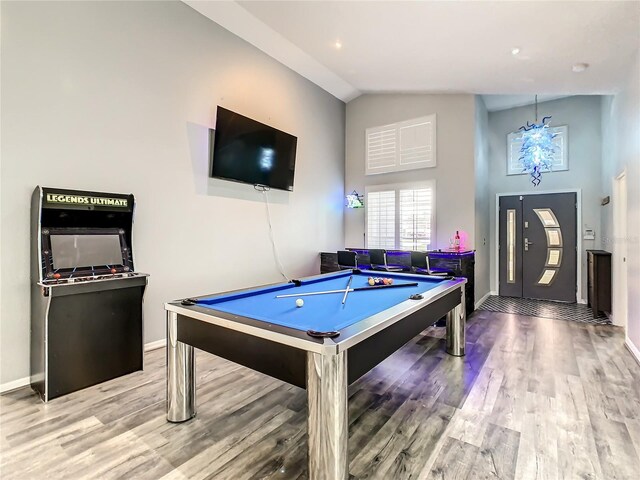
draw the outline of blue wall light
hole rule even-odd
[[[541,182],[541,175],[543,171],[549,171],[552,169],[553,159],[557,148],[553,140],[556,135],[551,132],[548,122],[551,118],[551,116],[544,117],[538,125],[537,94],[535,100],[535,123],[531,124],[529,122],[524,126],[519,129],[523,132],[522,137],[522,145],[520,151],[520,159],[523,165],[523,172],[531,174],[533,186],[538,186]]]

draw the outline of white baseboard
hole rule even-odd
[[[616,326],[625,327],[626,323],[626,321],[622,323],[616,321],[617,317],[616,317],[610,312],[605,312],[605,314],[607,317],[612,323],[612,325]],[[628,338],[625,339],[628,340]]]
[[[487,293],[484,296],[476,302],[475,303],[474,308],[477,309],[489,296],[496,295],[496,293],[492,291],[491,291]]]
[[[629,338],[627,335],[625,338],[625,345],[635,359],[638,364],[640,364],[640,351],[633,343]]]
[[[4,393],[20,388],[30,385],[30,377],[25,377],[19,379],[2,384],[0,384],[0,394]],[[166,339],[162,339],[157,341],[151,342],[144,345],[144,352],[148,352],[154,350],[165,347],[166,345]]]
[[[147,352],[161,348],[162,348],[166,346],[166,339],[161,339],[156,341],[147,343],[144,346],[144,351]]]
[[[21,388],[30,384],[30,377],[25,377],[9,382],[0,385],[0,394],[8,392],[16,389]]]

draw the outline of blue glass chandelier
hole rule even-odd
[[[528,123],[520,128],[522,132],[522,145],[520,149],[520,159],[523,165],[523,172],[531,174],[533,186],[538,186],[541,182],[541,175],[543,171],[550,171],[552,167],[554,155],[557,148],[553,140],[556,135],[551,132],[548,122],[552,116],[543,117],[542,121],[538,124],[537,94],[535,97],[535,122],[532,124]]]

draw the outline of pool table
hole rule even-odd
[[[165,304],[167,319],[167,419],[171,422],[184,422],[195,416],[195,378],[194,348],[198,348],[307,390],[308,408],[308,445],[309,479],[348,479],[348,428],[347,387],[441,317],[447,316],[447,353],[457,356],[464,356],[466,320],[464,290],[466,279],[460,278],[352,270],[346,270],[283,283],[179,300]],[[394,286],[362,290],[357,288],[368,287],[369,276],[391,278]],[[319,295],[303,295],[330,289],[338,292]],[[352,288],[343,304],[344,292],[348,285]],[[302,307],[295,306],[298,298],[305,300]]]

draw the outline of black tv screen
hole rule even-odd
[[[297,139],[296,137],[221,107],[218,108],[212,155],[211,177],[257,185],[263,185],[271,188],[292,191],[293,187]]]

